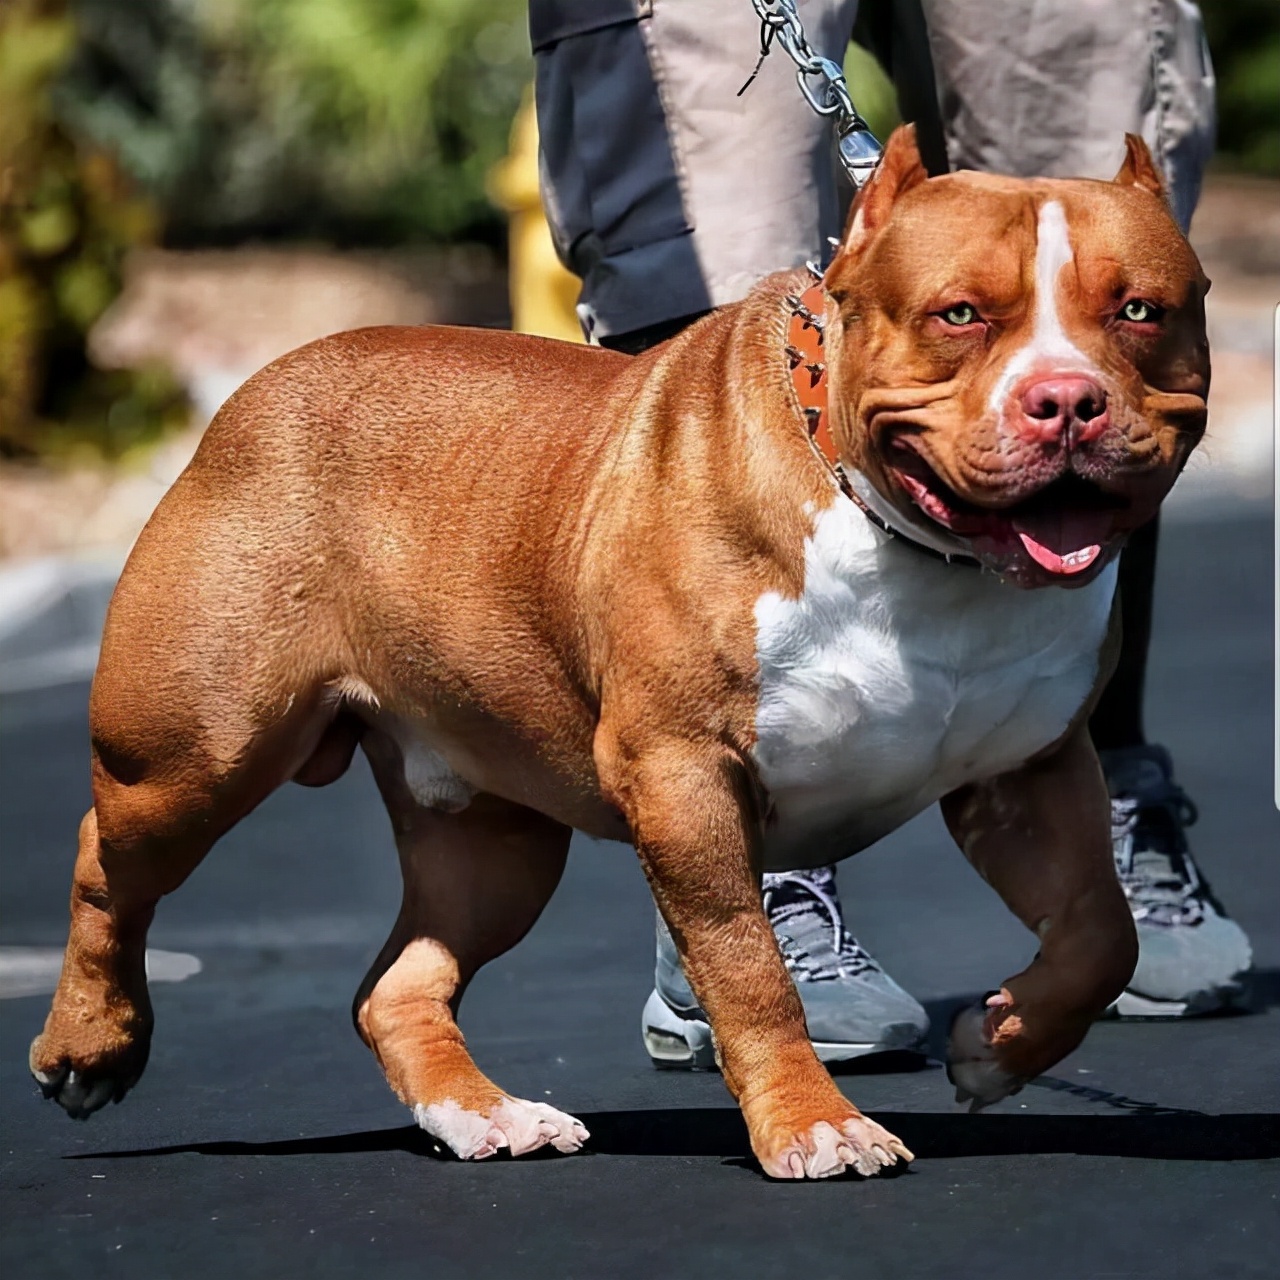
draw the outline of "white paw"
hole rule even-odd
[[[467,1110],[452,1099],[427,1105],[419,1104],[413,1108],[415,1120],[423,1130],[445,1143],[461,1160],[476,1160],[486,1158],[505,1148],[514,1156],[522,1155],[549,1144],[563,1153],[577,1152],[590,1135],[585,1127],[575,1118],[544,1103],[505,1097],[486,1113]]]
[[[959,1012],[952,1021],[948,1045],[948,1077],[956,1087],[956,1101],[970,1103],[970,1111],[975,1112],[1020,1091],[1026,1081],[1002,1068],[997,1061],[995,1050],[985,1037],[986,1006],[973,1006]]]
[[[873,1176],[903,1160],[908,1163],[915,1157],[901,1141],[878,1124],[863,1117],[853,1117],[838,1127],[827,1121],[818,1122],[795,1144],[781,1151],[764,1169],[771,1177],[795,1179],[819,1179],[839,1175],[851,1168],[865,1177]]]

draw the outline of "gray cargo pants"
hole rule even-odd
[[[530,28],[536,59],[543,199],[560,256],[584,282],[578,312],[587,335],[597,341],[675,320],[739,299],[763,275],[821,257],[827,236],[838,234],[846,192],[837,178],[829,125],[802,101],[787,54],[776,47],[745,94],[737,96],[758,56],[759,25],[749,0],[530,0]],[[1198,11],[1190,0],[866,0],[861,28],[897,83],[905,115],[917,120],[931,167],[973,168],[1018,175],[1111,177],[1120,165],[1125,130],[1143,134],[1166,174],[1176,215],[1188,226],[1214,136],[1213,78]],[[858,15],[858,0],[799,0],[798,8],[814,50],[840,62]]]

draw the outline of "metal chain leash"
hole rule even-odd
[[[797,66],[797,83],[807,102],[820,116],[835,116],[838,151],[841,163],[857,190],[863,186],[879,161],[883,148],[855,107],[840,65],[815,53],[809,44],[793,0],[750,0],[761,22],[760,57],[752,74],[739,92],[739,96],[751,85],[776,40]]]

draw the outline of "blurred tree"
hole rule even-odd
[[[229,243],[249,237],[317,238],[344,243],[501,239],[501,220],[484,195],[484,173],[504,152],[508,129],[531,70],[523,0],[73,0],[81,40],[58,99],[62,116],[80,133],[111,149],[164,210],[168,244]],[[1257,170],[1275,168],[1280,143],[1280,0],[1203,0],[1223,98],[1220,149],[1229,162]],[[887,124],[893,110],[891,93],[855,50],[856,97]]]
[[[107,153],[78,145],[53,118],[50,88],[71,51],[75,34],[63,0],[5,0],[0,6],[0,455],[13,456],[65,451],[81,446],[114,455],[156,435],[181,412],[181,397],[163,371],[105,372],[90,367],[85,354],[85,333],[118,291],[123,257],[128,248],[151,240],[155,225],[151,208],[139,200]]]
[[[1218,153],[1230,166],[1265,175],[1280,176],[1280,0],[1200,0],[1218,83],[1219,130]]]
[[[524,0],[129,0],[76,0],[82,41],[60,96],[63,115],[81,131],[113,150],[165,209],[168,244],[217,243],[264,236],[313,237],[344,243],[500,239],[502,220],[485,196],[484,173],[504,152],[510,124],[531,71]]]

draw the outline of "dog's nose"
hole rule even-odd
[[[1071,446],[1089,442],[1100,436],[1110,423],[1106,392],[1096,381],[1084,375],[1069,375],[1039,379],[1024,390],[1021,399],[1023,434],[1046,442],[1060,441]]]

